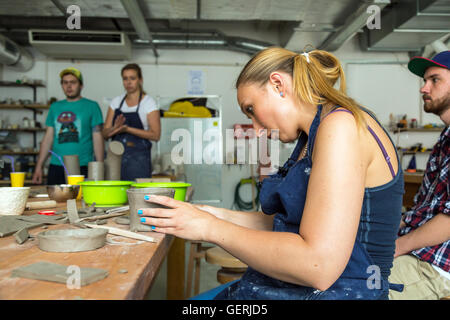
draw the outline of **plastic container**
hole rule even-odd
[[[95,202],[95,207],[115,207],[124,205],[128,202],[127,191],[134,182],[132,181],[84,181],[84,182],[77,183],[82,186],[82,190],[83,198],[86,204],[90,205]]]
[[[136,188],[167,188],[174,189],[175,191],[174,199],[177,200],[181,201],[185,201],[186,193],[187,188],[191,186],[191,184],[183,182],[148,182],[146,183],[134,183],[130,186]]]

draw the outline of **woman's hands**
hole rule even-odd
[[[157,232],[174,235],[180,238],[197,241],[210,241],[209,235],[212,230],[213,223],[216,219],[213,215],[189,203],[176,200],[169,197],[153,195],[145,196],[146,201],[159,204],[169,208],[144,208],[137,210],[141,218],[141,223],[152,226],[152,229]]]
[[[125,116],[121,113],[115,120],[113,126],[109,128],[106,124],[102,132],[102,134],[105,139],[107,139],[119,133],[125,132],[128,130],[128,126],[125,124],[126,120]],[[109,116],[109,123],[113,122],[112,121],[113,113],[110,113],[112,114],[107,116],[107,122]]]
[[[110,137],[116,134],[124,132],[127,128],[128,126],[125,124],[126,120],[125,116],[122,114],[120,114],[115,120],[113,126],[110,131],[109,134]]]

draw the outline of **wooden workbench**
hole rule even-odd
[[[46,252],[39,249],[37,238],[33,241],[30,239],[21,245],[17,244],[13,236],[0,238],[0,299],[42,299],[46,300],[65,299],[143,299],[156,276],[161,265],[167,255],[174,240],[173,236],[160,234],[155,232],[147,232],[141,234],[147,234],[157,239],[156,243],[146,242],[107,234],[108,241],[104,247],[91,251],[71,253],[60,253]],[[70,289],[64,284],[45,281],[11,277],[12,270],[18,267],[24,266],[41,261],[46,261],[69,266],[74,265],[81,267],[100,268],[108,271],[109,275],[104,279],[78,289]],[[76,228],[68,224],[61,225],[48,225],[47,230],[40,227],[29,230],[30,235],[35,236],[40,232],[52,229]],[[129,226],[118,225],[110,218],[107,225],[125,229]],[[184,263],[181,271],[176,268],[171,271],[184,273]],[[167,295],[177,298],[177,292],[173,293]],[[184,283],[177,290],[182,292]],[[120,273],[123,269],[127,269],[127,273]],[[32,215],[35,211],[23,213]],[[179,299],[183,299],[182,295]]]
[[[414,198],[420,187],[422,183],[424,172],[418,172],[414,173],[404,172],[404,176],[405,192],[403,196],[403,205],[408,211],[414,204]]]

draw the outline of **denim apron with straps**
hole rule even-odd
[[[122,156],[121,171],[121,180],[133,181],[137,178],[144,178],[151,177],[152,168],[151,167],[151,149],[152,145],[150,141],[128,133],[119,133],[112,137],[112,141],[120,141],[124,146],[125,150]],[[145,129],[139,115],[140,102],[142,97],[142,92],[140,93],[138,105],[135,112],[122,112],[121,109],[126,98],[126,94],[120,104],[119,108],[116,109],[114,113],[113,123],[118,116],[122,114],[126,118],[125,125],[139,129]]]
[[[365,228],[362,221],[369,220],[366,213],[362,214],[358,232],[351,256],[343,273],[331,287],[324,291],[319,290],[309,287],[292,284],[267,276],[249,267],[241,279],[232,283],[219,293],[214,299],[299,299],[336,299],[340,300],[347,299],[351,300],[358,299],[388,299],[389,288],[401,292],[403,285],[390,284],[387,280],[391,264],[387,263],[382,269],[389,269],[377,274],[377,266],[360,240],[364,238],[363,232]],[[273,224],[273,232],[290,232],[298,234],[299,227],[305,203],[310,172],[312,165],[311,157],[316,133],[319,125],[322,106],[319,104],[317,113],[312,123],[309,134],[309,140],[303,133],[299,138],[293,153],[283,167],[279,169],[277,173],[263,180],[260,195],[261,206],[264,214],[275,214]],[[392,181],[385,185],[380,190],[395,197],[393,205],[387,207],[392,216],[387,223],[393,224],[388,231],[395,238],[401,213],[401,204],[403,192],[403,177],[400,169]],[[306,142],[308,145],[308,151],[304,158],[297,160]],[[385,255],[392,264],[393,252]],[[363,212],[367,207],[370,212],[370,205],[363,203]],[[367,188],[363,202],[367,202],[368,195]],[[398,215],[392,214],[393,210],[398,211]],[[386,221],[381,221],[380,225],[386,225]],[[393,237],[390,243],[395,241]]]

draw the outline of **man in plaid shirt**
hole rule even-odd
[[[427,164],[422,184],[414,199],[414,205],[411,210],[405,213],[400,224],[399,237],[396,242],[395,258],[389,279],[390,282],[404,284],[404,292],[390,291],[389,299],[439,299],[450,295],[450,184],[449,180],[450,144],[450,51],[445,51],[436,55],[432,60],[421,57],[415,57],[409,62],[408,67],[410,71],[424,79],[424,84],[420,91],[423,95],[424,105],[424,112],[437,114],[446,125],[433,149]]]

